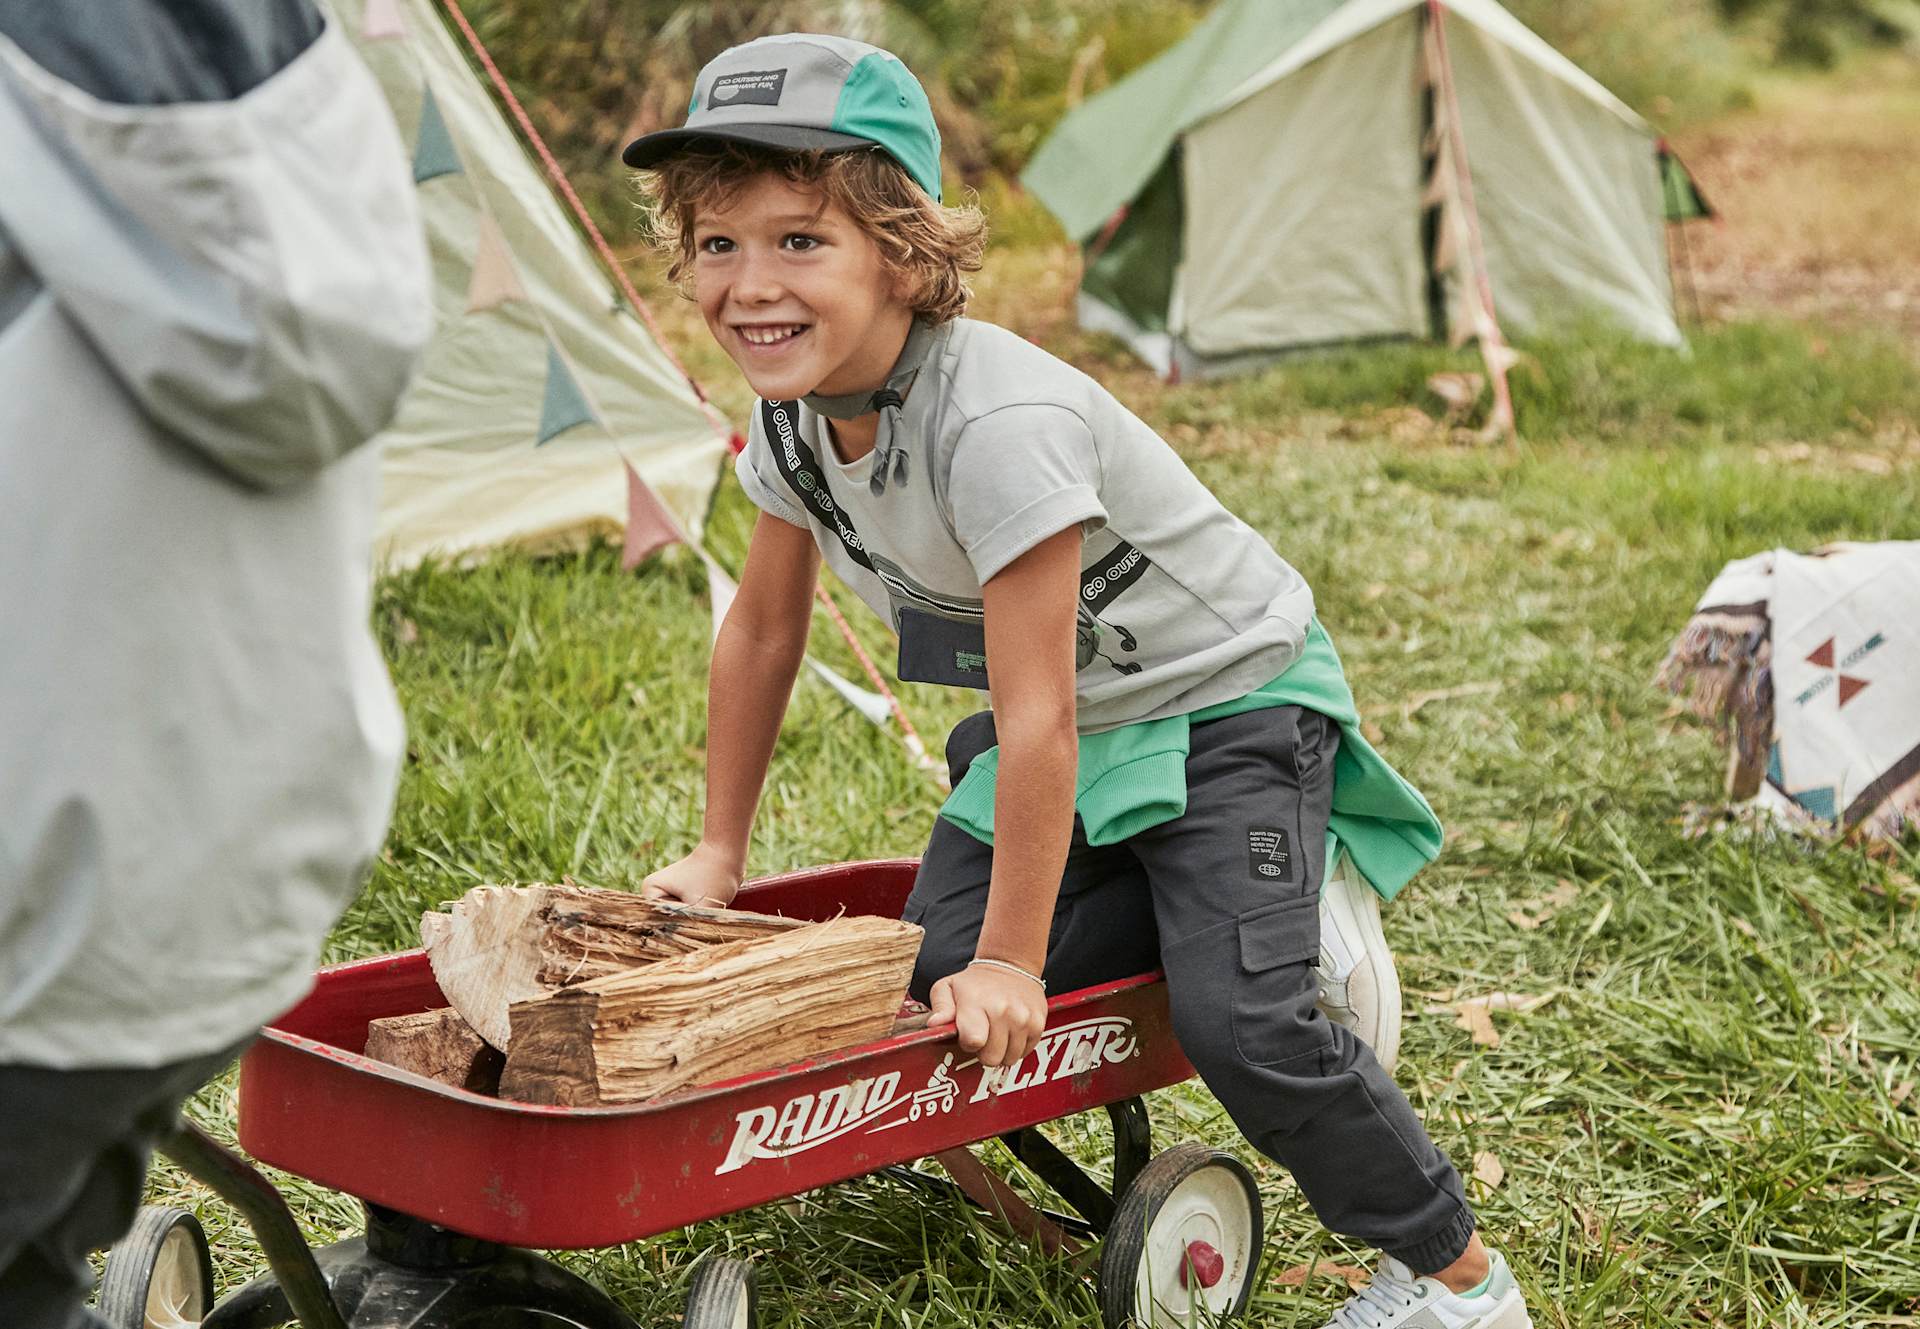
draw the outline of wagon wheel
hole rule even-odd
[[[105,1263],[98,1296],[97,1312],[115,1329],[189,1329],[200,1324],[213,1305],[214,1282],[208,1245],[201,1225],[192,1213],[175,1208],[147,1206],[140,1208],[128,1233],[111,1248]]]
[[[1122,1197],[1102,1251],[1097,1283],[1103,1323],[1111,1329],[1142,1325],[1152,1329],[1173,1329],[1194,1322],[1197,1309],[1202,1323],[1242,1313],[1249,1301],[1261,1251],[1262,1207],[1252,1174],[1233,1156],[1189,1143],[1166,1150],[1146,1165]]]
[[[722,1257],[707,1257],[696,1267],[690,1283],[683,1323],[684,1329],[752,1329],[755,1317],[756,1291],[752,1265],[747,1261]]]

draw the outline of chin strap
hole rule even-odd
[[[909,466],[903,435],[903,402],[934,345],[936,329],[919,319],[914,319],[899,357],[882,385],[875,390],[837,395],[807,394],[802,400],[815,412],[830,419],[851,420],[877,411],[882,417],[876,435],[876,451],[869,477],[870,490],[876,497],[885,493],[890,477],[898,488],[908,484]]]

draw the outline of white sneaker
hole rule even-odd
[[[1324,1329],[1533,1329],[1521,1294],[1502,1255],[1489,1250],[1491,1269],[1488,1278],[1473,1295],[1456,1294],[1433,1278],[1414,1275],[1410,1268],[1392,1257],[1384,1257],[1371,1283],[1349,1299]]]
[[[1396,1061],[1401,1032],[1401,991],[1394,960],[1381,929],[1378,894],[1342,852],[1323,886],[1320,904],[1319,1006],[1327,1018],[1351,1031],[1371,1048],[1380,1064],[1391,1074]]]

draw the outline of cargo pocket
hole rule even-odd
[[[1272,1066],[1321,1055],[1329,1044],[1323,1022],[1312,1017],[1319,990],[1313,972],[1319,956],[1319,900],[1310,894],[1259,907],[1240,916],[1238,923],[1238,966],[1234,978],[1231,1018],[1236,1048],[1243,1059],[1253,1065]]]

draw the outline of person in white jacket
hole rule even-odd
[[[357,890],[386,830],[402,744],[401,716],[368,622],[378,456],[363,444],[390,421],[431,328],[429,275],[405,151],[374,81],[309,0],[0,0],[0,1325],[51,1329],[90,1324],[88,1251],[113,1242],[132,1221],[151,1149],[192,1091],[220,1071],[261,1025],[305,992],[326,933]]]

